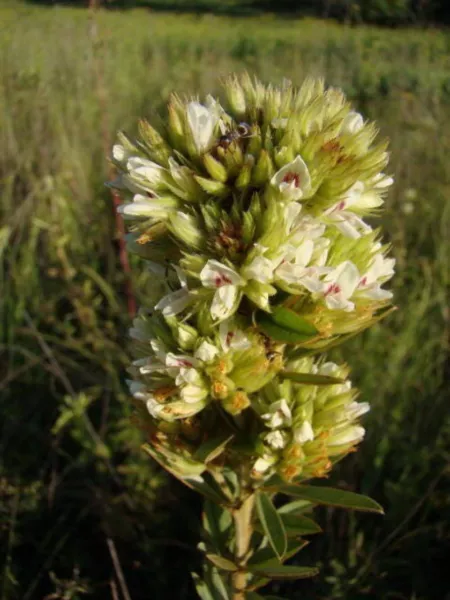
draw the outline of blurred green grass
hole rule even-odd
[[[1,357],[0,512],[1,600],[57,598],[112,597],[118,584],[109,539],[114,541],[132,599],[163,598],[194,598],[188,575],[198,559],[193,549],[198,536],[199,501],[159,471],[140,452],[141,435],[130,420],[131,412],[124,385],[127,356],[126,332],[129,324],[111,198],[103,183],[109,176],[104,144],[120,128],[132,134],[141,116],[158,122],[170,92],[199,93],[219,91],[218,78],[232,71],[248,70],[266,81],[280,82],[284,76],[299,84],[306,75],[324,76],[328,84],[342,87],[363,114],[377,120],[383,133],[390,137],[395,188],[389,198],[383,226],[399,267],[393,283],[398,312],[335,353],[352,365],[354,378],[373,408],[366,421],[368,436],[359,453],[343,462],[332,482],[372,495],[386,507],[386,517],[348,516],[331,510],[320,515],[327,534],[310,545],[308,560],[322,562],[321,581],[282,588],[290,598],[375,598],[420,600],[449,598],[444,559],[450,547],[448,466],[450,442],[448,411],[449,343],[450,169],[450,32],[443,30],[381,30],[371,27],[354,28],[309,19],[245,18],[156,14],[149,11],[99,12],[95,18],[83,9],[31,7],[20,3],[0,5],[0,257]],[[142,264],[132,258],[135,294],[142,303],[152,294],[151,282]]]

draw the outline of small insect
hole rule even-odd
[[[241,139],[251,138],[253,134],[252,134],[250,125],[244,122],[240,122],[236,127],[220,137],[218,142],[218,146],[226,150],[232,143]]]

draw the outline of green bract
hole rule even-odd
[[[112,155],[120,176],[115,183],[125,200],[120,210],[130,227],[129,248],[147,259],[156,279],[167,289],[154,306],[143,307],[131,330],[136,356],[130,371],[130,388],[149,439],[149,452],[174,474],[215,501],[245,506],[245,498],[275,481],[297,483],[327,474],[333,463],[353,449],[365,435],[358,419],[370,406],[356,401],[346,367],[312,357],[376,322],[389,311],[392,294],[382,286],[393,276],[394,260],[387,257],[388,247],[381,242],[380,233],[364,220],[377,215],[392,179],[383,173],[388,161],[385,141],[376,142],[376,128],[351,109],[340,90],[326,89],[321,81],[307,80],[298,91],[287,82],[277,89],[245,76],[229,78],[224,84],[224,103],[209,96],[204,100],[171,98],[165,131],[157,131],[147,122],[141,123],[139,140],[131,141],[122,133]],[[284,520],[262,516],[262,510],[272,511],[268,495],[258,499],[258,510],[269,541],[273,536],[275,553],[281,561],[280,548],[288,548],[280,532]],[[240,569],[217,551],[209,552],[214,567],[241,574]]]

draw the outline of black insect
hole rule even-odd
[[[252,137],[252,134],[250,125],[244,122],[240,122],[236,127],[220,137],[218,142],[218,146],[226,150],[232,143],[241,139]]]

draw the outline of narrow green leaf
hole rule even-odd
[[[312,506],[311,502],[304,500],[294,500],[296,501],[289,502],[278,509],[278,514],[284,514],[301,513],[308,509]]]
[[[299,485],[285,485],[277,488],[279,492],[309,501],[315,504],[321,504],[335,506],[360,511],[364,511],[384,514],[384,510],[377,502],[366,496],[355,493],[327,487]]]
[[[294,311],[288,308],[281,306],[279,306],[274,308],[271,314],[273,322],[281,327],[291,330],[309,337],[313,337],[319,333],[316,327],[302,317]]]
[[[291,344],[298,344],[310,340],[312,336],[303,334],[281,327],[273,322],[269,314],[263,314],[262,312],[256,317],[256,321],[261,330],[269,337],[274,340]]]
[[[287,534],[289,536],[295,536],[310,535],[320,533],[322,530],[320,526],[311,519],[302,515],[288,514],[282,514],[281,518]]]
[[[273,549],[281,561],[287,549],[287,539],[281,518],[273,505],[271,500],[267,494],[261,491],[256,497],[256,506],[259,519],[263,527],[265,533]]]
[[[206,556],[210,562],[214,564],[217,567],[223,570],[228,571],[236,571],[238,567],[230,560],[222,556],[215,554],[211,553],[207,553]]]
[[[195,573],[191,573],[197,593],[202,600],[215,600],[215,598],[211,591],[209,590],[207,585],[205,581],[199,577],[199,575]]]
[[[318,574],[318,569],[314,567],[306,567],[286,565],[274,566],[269,565],[265,566],[256,566],[248,567],[250,572],[260,574],[272,579],[297,579],[313,577]]]
[[[200,462],[206,463],[211,461],[218,457],[224,450],[226,446],[231,440],[233,438],[233,434],[229,436],[223,436],[211,438],[206,441],[202,443],[193,456],[194,459]]]
[[[306,373],[302,373],[287,371],[280,372],[280,376],[285,379],[288,379],[295,382],[308,385],[315,385],[319,386],[324,385],[330,385],[341,384],[345,382],[345,379],[340,378],[331,376],[316,374]]]
[[[253,565],[264,565],[268,563],[280,564],[280,562],[272,547],[269,546],[258,550],[252,555],[248,561],[248,564]],[[292,557],[305,547],[309,542],[303,540],[300,542],[297,540],[288,540],[287,549],[284,557],[286,560]]]
[[[232,519],[230,513],[214,502],[206,498],[204,502],[203,519],[203,526],[209,537],[209,542],[218,554],[224,554],[226,551],[226,543],[229,531],[232,523]]]

